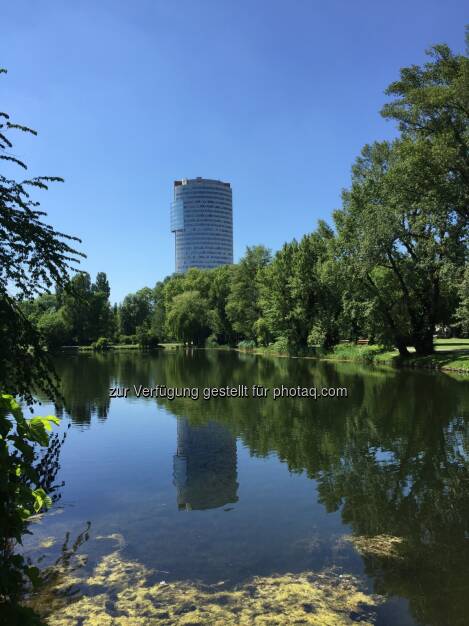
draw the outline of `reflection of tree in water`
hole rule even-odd
[[[416,620],[429,624],[464,624],[469,610],[469,595],[460,587],[469,576],[469,431],[469,384],[441,374],[361,368],[350,364],[332,364],[293,359],[273,359],[213,351],[178,352],[150,355],[121,354],[107,355],[96,366],[95,374],[88,365],[89,390],[83,376],[79,358],[74,370],[68,373],[71,389],[78,379],[83,390],[74,396],[92,407],[94,402],[107,400],[108,387],[115,384],[123,386],[163,384],[174,387],[227,386],[261,384],[270,388],[284,384],[288,386],[348,387],[348,399],[325,399],[316,401],[301,399],[226,399],[157,401],[190,427],[217,422],[242,439],[254,455],[263,456],[273,451],[295,472],[305,472],[317,481],[321,503],[330,511],[341,510],[343,519],[357,536],[396,536],[402,538],[403,558],[398,561],[375,555],[364,556],[368,573],[374,578],[377,591],[407,597]]]
[[[61,417],[64,410],[71,416],[73,423],[87,425],[91,423],[91,418],[94,414],[101,420],[106,419],[110,407],[109,388],[114,369],[111,361],[104,355],[76,355],[62,356],[57,360],[56,365],[61,381],[61,390],[65,400],[64,405],[56,404],[56,412]]]

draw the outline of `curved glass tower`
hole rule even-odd
[[[199,177],[195,179],[182,179],[174,182],[174,197],[171,206],[171,231],[175,233],[175,271],[179,273],[184,272],[190,268],[197,268],[206,269],[233,263],[232,191],[229,183]]]

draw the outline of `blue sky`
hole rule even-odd
[[[340,205],[340,190],[349,185],[351,164],[365,143],[395,136],[395,127],[379,116],[386,86],[398,76],[399,67],[425,61],[424,50],[434,43],[446,42],[456,51],[464,51],[464,24],[469,22],[469,14],[460,0],[375,1],[253,0],[77,0],[73,2],[17,0],[2,7],[1,65],[10,72],[0,80],[2,110],[39,131],[38,138],[19,138],[14,152],[28,162],[31,175],[61,175],[67,182],[40,196],[50,222],[59,230],[81,237],[87,258],[81,266],[93,275],[105,270],[111,283],[112,301],[120,301],[126,293],[152,285],[174,270],[174,241],[168,225],[173,179],[200,176],[230,181],[233,187],[235,261],[242,255],[246,246],[261,243],[275,251],[285,242],[314,229],[319,218],[330,220],[331,212]]]

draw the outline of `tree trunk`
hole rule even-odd
[[[396,342],[396,346],[399,352],[399,355],[403,357],[408,356],[409,356],[409,352],[407,348],[405,340],[399,339]]]
[[[423,335],[419,335],[414,342],[414,344],[417,356],[427,356],[433,354],[434,350],[433,343],[433,332],[429,331]]]

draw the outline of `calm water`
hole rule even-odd
[[[265,358],[220,351],[167,351],[152,355],[131,353],[62,356],[57,362],[66,401],[65,408],[44,406],[38,414],[57,410],[71,427],[62,452],[59,479],[65,481],[61,503],[42,520],[26,543],[26,552],[46,566],[60,555],[87,553],[89,570],[112,544],[97,538],[112,535],[120,539],[124,555],[153,569],[155,580],[185,580],[236,585],[253,577],[331,568],[358,576],[366,592],[382,594],[387,600],[376,610],[376,624],[426,624],[452,626],[469,624],[469,380],[424,372],[384,370],[295,359]],[[230,386],[255,383],[267,386],[348,387],[348,398],[338,399],[182,399],[109,398],[109,387],[163,384],[174,387]],[[405,548],[399,560],[358,551],[343,535],[356,537],[386,535],[402,538]],[[49,536],[59,541],[46,550],[37,546]]]

